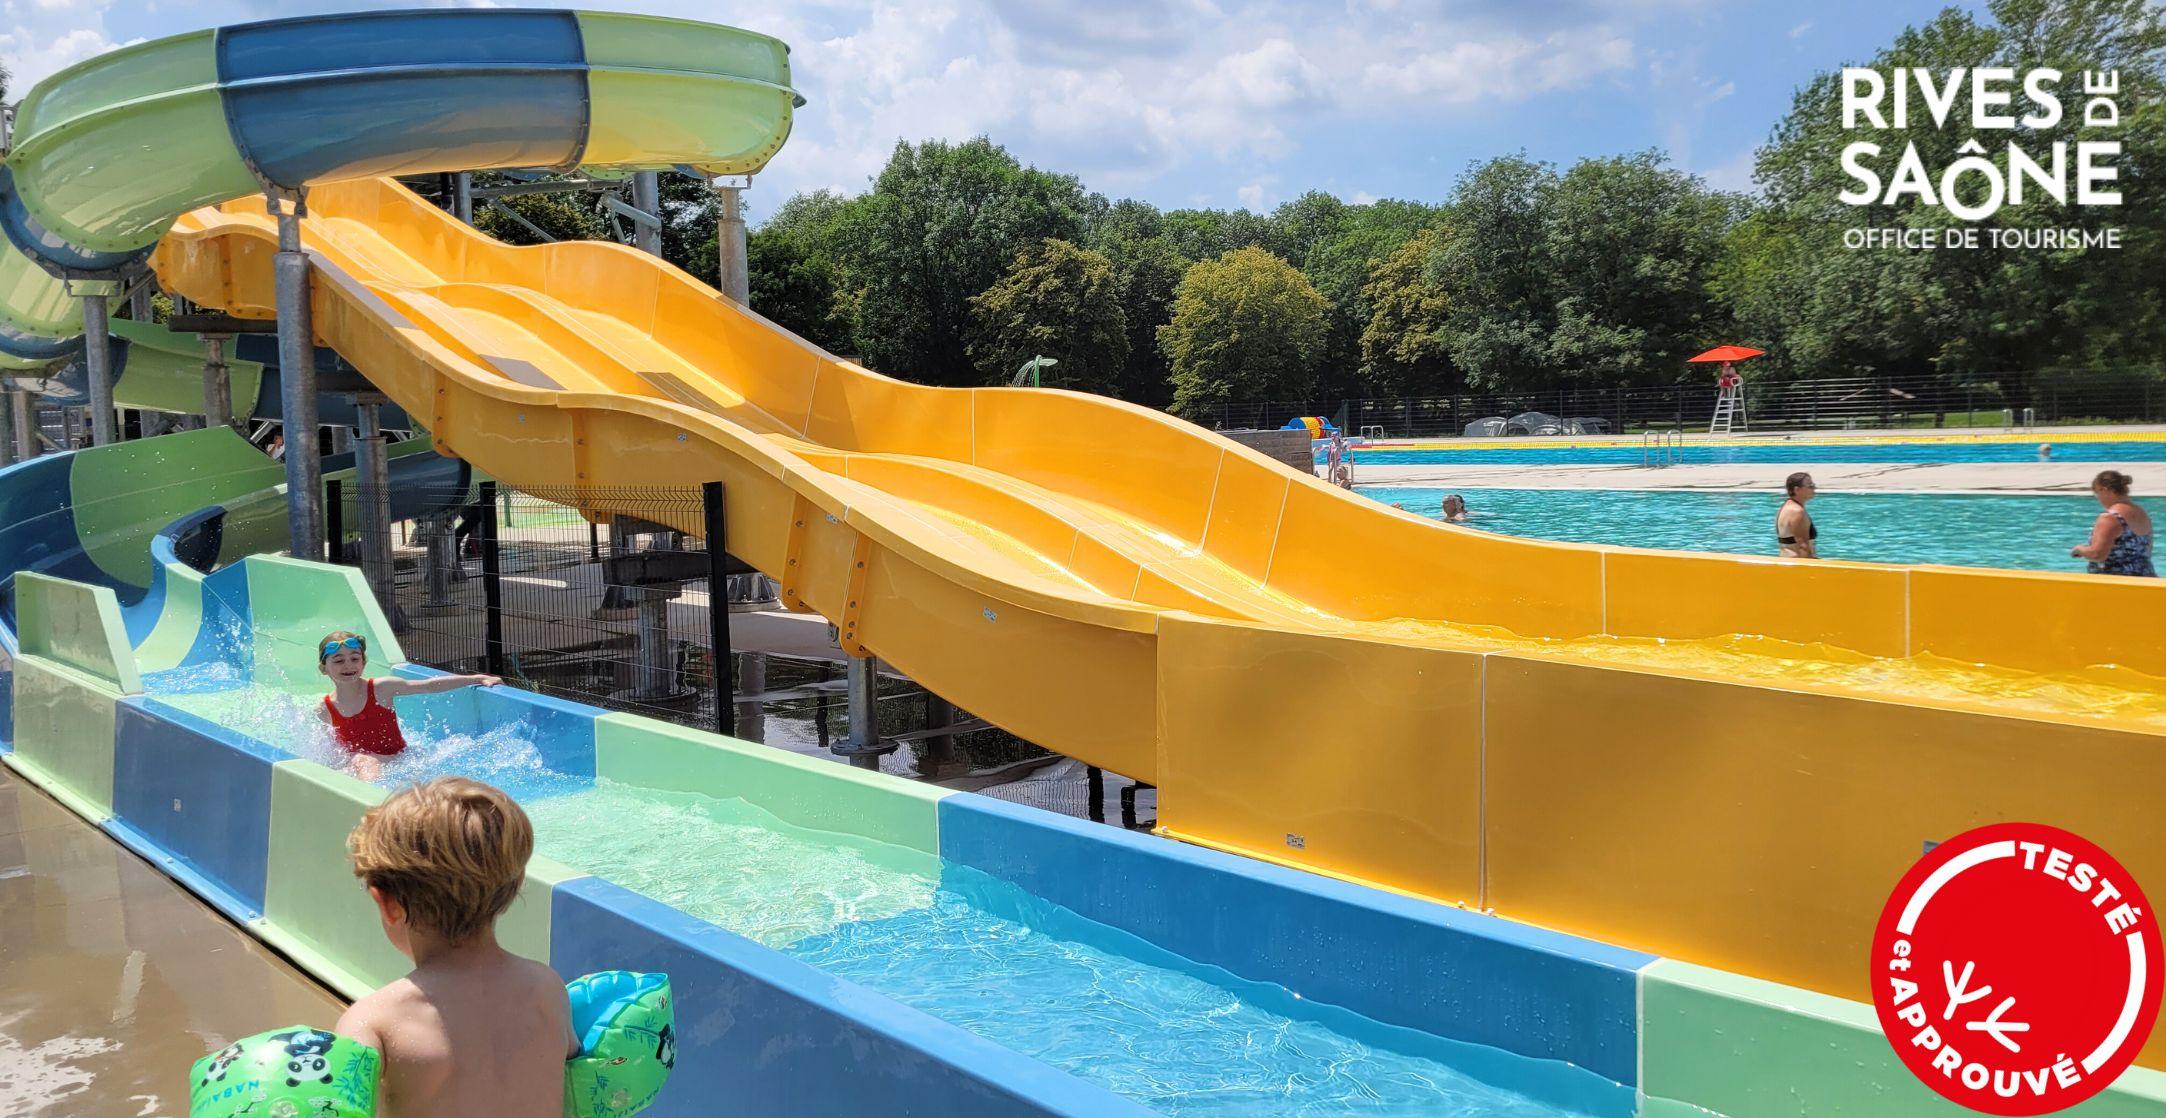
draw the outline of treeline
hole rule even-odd
[[[1004,384],[1034,354],[1059,359],[1045,382],[1197,414],[1220,402],[1652,384],[1705,375],[1682,362],[1710,344],[1738,341],[1770,350],[1755,376],[1933,373],[1953,379],[2062,365],[2151,363],[2166,337],[2158,296],[2166,271],[2166,210],[2155,193],[2166,137],[2160,104],[2161,17],[2142,0],[1997,0],[1986,23],[1953,9],[1903,34],[1867,66],[2118,68],[2124,121],[2107,136],[2070,117],[2058,132],[2026,140],[2120,139],[2120,207],[2007,206],[1982,226],[2122,226],[2124,247],[2114,251],[1849,249],[1842,238],[1853,227],[1948,224],[1942,208],[1842,205],[1840,90],[1832,70],[1801,90],[1758,158],[1759,197],[1718,192],[1653,152],[1583,160],[1563,170],[1511,154],[1469,167],[1440,205],[1394,199],[1356,205],[1313,191],[1262,215],[1242,210],[1172,209],[1092,193],[1076,177],[1025,165],[989,139],[900,145],[865,194],[804,193],[787,200],[749,236],[752,306],[795,332],[892,375],[943,385]],[[712,201],[689,179],[667,184],[665,253],[698,275],[714,275]],[[571,235],[605,235],[605,215],[561,198],[526,196],[511,203],[536,224]],[[1969,138],[1967,98],[1954,109],[1961,126],[1876,135],[1885,146],[1915,140],[1937,168]],[[477,220],[508,240],[527,236],[494,212]],[[2010,137],[1981,133],[1991,152]]]

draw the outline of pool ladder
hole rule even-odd
[[[1667,431],[1644,431],[1642,437],[1642,468],[1664,468],[1682,461],[1682,432],[1678,428]]]

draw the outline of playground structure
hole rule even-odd
[[[382,175],[582,161],[650,169],[755,170],[782,145],[795,98],[773,40],[665,20],[533,12],[402,12],[277,22],[128,47],[58,75],[33,92],[16,118],[0,296],[20,368],[42,370],[103,333],[95,277],[134,268],[146,256],[165,290],[244,319],[279,322],[279,413],[291,430],[315,427],[321,341],[406,412],[449,464],[581,496],[578,511],[611,518],[609,494],[660,476],[720,482],[729,552],[780,581],[785,602],[825,615],[846,649],[872,654],[978,716],[1082,761],[1158,784],[1163,831],[1243,859],[942,796],[515,693],[471,702],[513,705],[571,774],[755,798],[794,823],[913,846],[1251,979],[1393,1023],[1591,1069],[1621,1085],[1734,1114],[1843,1100],[1904,1114],[1862,995],[1864,944],[1888,889],[1921,844],[1999,818],[2038,818],[2085,833],[2144,879],[2166,879],[2166,837],[2145,792],[2161,775],[2164,586],[1930,567],[1773,562],[1513,541],[1436,525],[1363,500],[1145,408],[1060,391],[922,388],[826,355],[649,254],[592,242],[511,248],[489,240]],[[253,687],[300,692],[309,640],[372,614],[371,591],[353,573],[253,553],[322,554],[317,455],[290,452],[284,494],[212,430],[46,458],[0,473],[16,579],[10,762],[350,994],[382,980],[395,965],[336,871],[336,838],[377,793],[159,695],[143,694],[158,672],[224,664]],[[930,1083],[948,1113],[1120,1113],[1121,1102],[937,1021],[851,1004],[817,975],[574,867],[538,862],[507,940],[570,973],[626,964],[600,945],[651,941],[687,1004],[755,990],[766,1023],[884,1055],[838,1077],[824,1059],[758,1064],[747,1022],[686,1053],[691,1096],[833,1091],[827,1113],[860,1112]],[[115,393],[137,373],[83,350],[84,391],[109,427]],[[1534,972],[1441,983],[1431,959],[1537,959]],[[1839,1055],[1825,1067],[1779,1052],[1788,1029]],[[147,148],[189,173],[149,176],[115,153]],[[1556,710],[1605,711],[1604,733],[1558,725]],[[1243,919],[1290,907],[1303,915],[1256,938]],[[1556,932],[1451,911],[1393,894],[1456,903]],[[453,722],[504,720],[509,710],[446,707]],[[2029,692],[2027,704],[1979,691],[1990,684]]]

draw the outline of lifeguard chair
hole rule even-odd
[[[1719,435],[1748,430],[1743,379],[1736,367],[1739,362],[1762,355],[1764,351],[1736,345],[1722,345],[1689,359],[1687,363],[1719,363],[1718,380],[1718,394],[1710,424],[1710,434]]]

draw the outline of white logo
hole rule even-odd
[[[1851,185],[1838,196],[1849,205],[1894,205],[1908,200],[1945,211],[1955,222],[1974,223],[1990,219],[2007,206],[2119,206],[2118,161],[2124,147],[2119,139],[2043,140],[2038,134],[2062,126],[2069,110],[2063,96],[2074,95],[2080,126],[2093,132],[2121,127],[2119,71],[2085,71],[2073,77],[2056,68],[2031,69],[2020,76],[2011,68],[1985,67],[1947,70],[1846,68],[1841,75],[1842,128],[1847,132],[1942,130],[1961,123],[1954,111],[1960,92],[1969,89],[1969,129],[1976,134],[2007,133],[2008,140],[1996,150],[1973,135],[1944,166],[1930,167],[1913,140],[1896,150],[1873,139],[1856,139],[1843,147],[1840,164]],[[2119,247],[2120,229],[2046,230],[2056,235],[2041,242],[2039,229],[1978,229],[1953,224],[1946,228],[1853,229],[1845,237],[1852,248],[1894,244],[1909,248],[2019,247],[2030,248]],[[2029,110],[2018,117],[2014,102],[2019,87]]]

